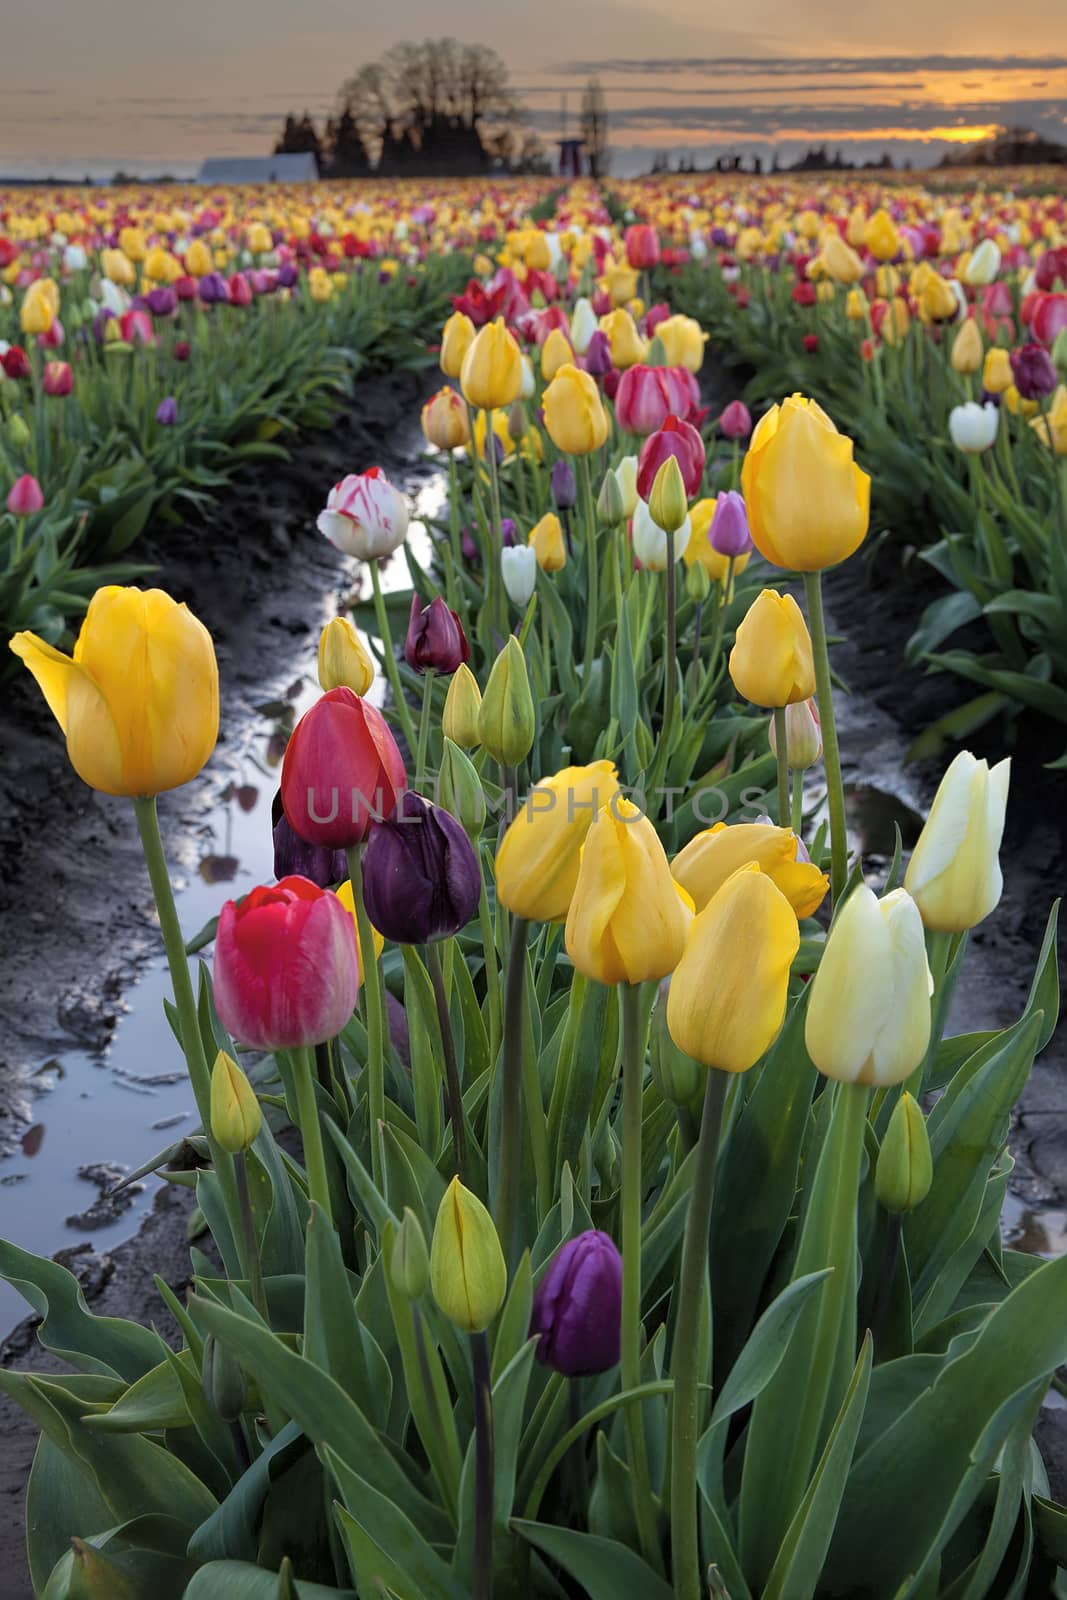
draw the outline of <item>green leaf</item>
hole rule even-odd
[[[464,1588],[410,1520],[385,1495],[327,1448],[324,1452],[327,1465],[334,1474],[345,1503],[335,1508],[357,1582],[370,1593],[380,1592],[381,1581],[390,1585],[399,1595],[418,1600],[427,1595],[440,1596],[442,1600],[468,1600]]]
[[[25,1517],[27,1559],[35,1595],[43,1592],[55,1567],[69,1550],[71,1536],[107,1527],[113,1522],[113,1514],[90,1476],[83,1471],[79,1462],[45,1433],[39,1438],[28,1480]]]
[[[278,1575],[246,1563],[235,1561],[217,1561],[200,1568],[186,1589],[182,1600],[279,1600]],[[298,1600],[359,1600],[355,1589],[341,1589],[293,1580],[292,1589]]]
[[[6,1241],[0,1239],[0,1275],[14,1286],[43,1320],[37,1332],[38,1343],[80,1371],[117,1376],[131,1383],[157,1366],[163,1355],[162,1342],[156,1333],[131,1322],[115,1318],[94,1316],[88,1309],[75,1277],[58,1263],[35,1256]]]
[[[979,600],[970,592],[956,591],[931,603],[923,612],[918,626],[907,642],[904,658],[913,666],[926,654],[934,650],[955,631],[980,616],[983,608]]]
[[[225,1559],[254,1561],[259,1541],[259,1520],[277,1459],[284,1459],[294,1446],[303,1447],[303,1435],[296,1423],[289,1422],[266,1445],[261,1453],[242,1475],[224,1500],[193,1534],[188,1546],[190,1556],[199,1564]]]
[[[135,1433],[185,1427],[191,1424],[180,1381],[169,1362],[165,1361],[128,1388],[119,1400],[106,1411],[85,1416],[86,1427],[99,1432]],[[183,1363],[199,1380],[199,1372],[191,1352],[185,1351],[173,1358]]]
[[[513,1518],[511,1528],[561,1567],[582,1586],[590,1600],[672,1600],[673,1590],[634,1552],[615,1542],[571,1529]]]
[[[371,1390],[361,1331],[354,1304],[355,1292],[342,1258],[339,1236],[329,1218],[313,1205],[309,1216],[306,1240],[307,1246],[303,1356],[329,1375],[357,1404],[362,1405],[379,1426],[385,1418],[377,1403],[382,1397]]]

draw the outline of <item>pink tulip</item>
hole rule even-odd
[[[40,485],[33,475],[25,474],[16,480],[7,497],[6,504],[8,512],[16,516],[30,516],[40,511],[44,505],[44,496]]]

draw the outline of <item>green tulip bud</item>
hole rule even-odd
[[[446,810],[459,819],[471,840],[476,841],[480,837],[486,816],[486,799],[479,776],[468,756],[446,735],[438,778],[437,801]]]
[[[219,1418],[228,1422],[237,1420],[244,1409],[246,1401],[246,1387],[243,1371],[237,1359],[219,1343],[213,1335],[208,1335],[204,1343],[202,1374],[202,1386],[209,1405]]]
[[[481,742],[491,757],[504,767],[515,767],[526,757],[532,746],[536,729],[536,720],[525,657],[516,637],[512,634],[493,664],[478,716],[478,730]]]
[[[262,1118],[260,1104],[245,1073],[227,1053],[219,1050],[211,1076],[211,1129],[216,1142],[228,1153],[236,1155],[248,1149],[254,1142],[259,1132]]]
[[[521,399],[513,401],[508,413],[507,430],[510,439],[517,442],[523,438],[527,430],[527,422],[524,405]]]
[[[649,499],[649,508],[653,521],[668,534],[674,534],[682,527],[688,514],[688,505],[684,482],[677,458],[671,454],[663,462],[656,473]]]
[[[1062,378],[1067,379],[1067,328],[1062,328],[1056,337],[1051,349],[1051,358]]]
[[[711,580],[706,568],[701,561],[695,560],[688,569],[686,575],[686,591],[689,597],[698,604],[703,602],[709,595],[711,586]]]
[[[21,414],[16,412],[12,415],[7,424],[7,432],[9,440],[14,449],[21,451],[30,441],[31,436],[29,428]]]
[[[651,1076],[663,1098],[676,1107],[687,1109],[699,1109],[707,1081],[707,1069],[675,1045],[666,1026],[666,1005],[669,979],[660,984],[659,998],[652,1021],[650,1061]]]
[[[402,1222],[393,1239],[389,1265],[390,1282],[397,1293],[414,1302],[425,1294],[429,1281],[429,1255],[421,1223],[412,1208],[405,1208]]]
[[[625,509],[621,487],[614,471],[609,468],[605,475],[597,500],[597,518],[601,526],[608,528],[615,527],[625,519]]]
[[[894,1215],[913,1211],[926,1198],[932,1183],[932,1158],[926,1124],[921,1108],[913,1097],[905,1090],[899,1099],[891,1117],[877,1160],[875,1175],[876,1195],[883,1208]]]
[[[453,1324],[467,1333],[482,1332],[490,1325],[504,1303],[507,1287],[507,1270],[495,1224],[482,1202],[455,1177],[442,1198],[436,1220],[430,1254],[430,1283],[435,1302]]]
[[[132,1581],[103,1553],[81,1538],[72,1537],[69,1572],[61,1578],[55,1590],[56,1600],[99,1600],[136,1600],[136,1590]],[[50,1579],[47,1592],[50,1597],[53,1592],[53,1583]]]
[[[465,663],[461,663],[450,680],[442,716],[442,728],[445,736],[464,749],[475,748],[480,742],[478,721],[482,698],[477,681],[470,669]]]

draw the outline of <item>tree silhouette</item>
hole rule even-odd
[[[318,170],[322,172],[324,165],[322,145],[314,123],[306,109],[301,118],[297,119],[291,113],[286,117],[283,132],[273,148],[273,154],[304,154],[309,153],[314,156]]]

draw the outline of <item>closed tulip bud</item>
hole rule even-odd
[[[395,1291],[406,1299],[417,1302],[426,1292],[430,1279],[430,1259],[421,1223],[411,1207],[405,1207],[402,1221],[393,1238],[389,1266],[390,1281]]]
[[[745,1072],[762,1056],[779,1032],[785,1014],[790,968],[800,944],[797,917],[784,895],[753,861],[731,874],[693,921],[683,952],[672,978],[667,1005],[667,1025],[675,1045],[709,1068],[733,1072]]]
[[[424,609],[417,593],[413,593],[404,653],[408,665],[418,673],[430,670],[449,675],[470,659],[470,646],[459,618],[438,594]]]
[[[30,474],[23,474],[16,480],[8,494],[5,503],[7,511],[14,516],[23,517],[34,515],[44,508],[44,495],[38,480]]]
[[[724,437],[733,440],[748,438],[752,430],[752,418],[746,405],[741,400],[734,400],[727,405],[719,420],[719,429]]]
[[[446,737],[465,749],[475,748],[480,742],[478,723],[482,697],[477,681],[465,662],[457,668],[449,685],[442,716],[442,728]]]
[[[541,348],[541,371],[544,382],[549,383],[563,365],[574,362],[575,353],[567,336],[561,328],[553,328]]]
[[[863,275],[864,269],[861,259],[841,235],[834,231],[828,235],[821,252],[820,259],[824,270],[833,282],[842,285],[851,285],[857,283]]]
[[[224,1422],[235,1422],[241,1415],[246,1405],[246,1386],[243,1371],[237,1358],[211,1334],[204,1341],[202,1364],[202,1383],[205,1397],[211,1410]]]
[[[496,856],[496,896],[505,907],[524,920],[544,922],[565,920],[576,886],[582,847],[597,815],[618,793],[617,771],[610,761],[600,760],[588,765],[565,768],[531,788],[522,806],[505,833]]]
[[[1067,376],[1067,325],[1058,332],[1052,347],[1051,352],[1052,360],[1059,373]]]
[[[576,301],[570,324],[570,337],[574,350],[580,355],[584,355],[588,349],[591,340],[598,329],[598,320],[589,299],[583,296]]]
[[[696,375],[703,364],[705,347],[708,337],[693,318],[682,315],[674,315],[659,322],[656,328],[655,337],[664,353],[665,364],[672,367],[681,366]],[[649,350],[648,360],[653,364],[652,355]]]
[[[604,377],[613,371],[610,342],[606,334],[599,327],[591,338],[582,363],[583,370],[594,378]]]
[[[501,574],[505,590],[514,605],[521,611],[525,610],[535,590],[538,565],[537,554],[531,546],[504,547],[501,553]]]
[[[667,1027],[666,1012],[671,978],[666,978],[659,985],[659,995],[652,1020],[650,1039],[650,1070],[652,1079],[663,1098],[676,1108],[698,1111],[706,1083],[706,1072],[702,1065],[675,1044]]]
[[[538,564],[545,572],[554,573],[559,571],[565,566],[567,557],[566,546],[559,517],[555,513],[547,512],[532,529],[528,537],[529,546],[534,550]]]
[[[441,389],[424,405],[421,415],[421,426],[427,441],[440,449],[451,452],[470,443],[470,431],[468,413],[462,398],[456,391],[446,386]]]
[[[406,536],[408,527],[408,507],[404,497],[375,465],[362,474],[350,474],[334,486],[328,497],[326,509],[319,514],[316,524],[319,532],[344,553],[366,561],[387,556],[397,549]]]
[[[690,895],[698,912],[702,911],[726,881],[743,865],[754,864],[773,881],[799,918],[813,916],[830,888],[826,877],[811,861],[797,836],[789,829],[762,823],[716,824],[696,835],[674,859],[671,872]]]
[[[994,346],[986,352],[982,375],[982,388],[990,394],[1001,394],[1014,383],[1010,360],[1009,352],[1002,347]]]
[[[803,571],[818,571],[844,560],[859,547],[868,529],[870,478],[854,464],[852,441],[840,434],[818,404],[796,394],[767,412],[757,426],[742,467],[742,484],[752,541],[763,556],[778,567]]]
[[[633,518],[639,501],[637,478],[639,459],[634,455],[626,455],[617,465],[615,473],[622,498],[624,519]]]
[[[606,528],[613,528],[628,518],[623,493],[616,471],[608,467],[597,500],[597,518],[600,525]]]
[[[935,932],[958,933],[976,926],[998,906],[1002,891],[1002,876],[998,854],[1002,838],[1010,777],[1010,760],[1003,760],[990,770],[985,760],[978,760],[969,752],[961,750],[945,772],[905,874],[905,886],[918,905],[924,925]]]
[[[708,596],[711,590],[712,580],[705,565],[696,559],[687,564],[686,580],[686,592],[689,598],[698,604],[703,602]],[[690,545],[694,536],[691,533]],[[685,552],[688,554],[688,544]]]
[[[235,1155],[251,1147],[259,1132],[262,1118],[260,1105],[246,1075],[230,1055],[220,1049],[216,1057],[211,1079],[210,1113],[211,1131],[216,1142],[223,1150]]]
[[[647,347],[640,335],[629,311],[622,308],[617,308],[600,319],[600,327],[609,340],[612,364],[616,369],[623,370],[631,367],[644,360]]]
[[[926,323],[951,322],[959,316],[961,308],[960,301],[950,283],[936,272],[930,272],[924,279],[919,296],[919,310],[922,321]]]
[[[372,821],[391,815],[407,783],[404,765],[390,729],[376,708],[344,686],[325,693],[299,720],[286,748],[281,775],[281,792],[285,814],[292,827],[309,842],[341,851],[364,840]]]
[[[388,939],[401,944],[424,944],[457,934],[477,912],[481,888],[480,869],[468,836],[454,816],[410,790],[402,796],[395,816],[374,826],[362,862],[366,910],[373,925]]]
[[[622,1255],[608,1234],[590,1229],[563,1244],[550,1261],[533,1297],[529,1335],[538,1339],[535,1353],[539,1362],[570,1378],[607,1372],[619,1361],[622,1306]]]
[[[603,446],[609,431],[609,420],[593,377],[569,363],[560,368],[546,390],[543,403],[545,427],[556,448],[568,454],[585,455]]]
[[[176,425],[179,419],[179,413],[176,399],[172,396],[165,396],[156,408],[155,417],[157,424],[163,427],[170,427]]]
[[[919,1206],[929,1193],[933,1176],[932,1156],[926,1122],[921,1108],[909,1092],[904,1090],[894,1109],[879,1152],[875,1169],[875,1191],[879,1202],[885,1210],[894,1215],[907,1213]]]
[[[753,547],[749,531],[747,515],[743,497],[735,491],[725,491],[715,499],[713,513],[707,531],[707,540],[713,550],[721,556],[737,559],[749,554]]]
[[[522,355],[515,338],[508,330],[501,317],[480,328],[463,359],[460,381],[464,397],[472,406],[487,411],[508,407],[520,395],[522,384]]]
[[[1010,363],[1016,387],[1024,400],[1040,399],[1053,393],[1057,386],[1057,374],[1055,366],[1050,356],[1041,345],[1031,342],[1010,353]]]
[[[43,375],[42,386],[45,394],[51,397],[63,398],[71,394],[74,384],[73,371],[69,363],[64,361],[54,360],[46,363]]]
[[[560,457],[553,465],[550,477],[550,484],[553,500],[559,510],[570,509],[576,504],[577,490],[574,471],[569,462]]]
[[[508,411],[506,425],[508,437],[513,444],[523,440],[527,432],[527,420],[523,402],[519,399],[512,403]]]
[[[822,754],[821,728],[815,700],[807,700],[794,703],[785,708],[786,744],[786,759],[788,768],[792,771],[805,771],[816,763]],[[773,752],[778,753],[776,726],[772,718],[768,731],[770,745]]]
[[[999,424],[999,409],[993,402],[980,405],[974,402],[968,402],[951,410],[948,419],[950,437],[957,449],[966,454],[980,454],[992,447],[996,440]]]
[[[22,451],[29,442],[31,436],[30,431],[24,419],[20,413],[15,413],[8,421],[6,430],[8,438],[13,448],[17,451]]]
[[[47,1588],[49,1600],[137,1600],[137,1591],[129,1577],[100,1550],[79,1537],[72,1537],[69,1579],[62,1588],[57,1585],[55,1573],[50,1579]]]
[[[446,736],[437,781],[436,798],[440,806],[459,820],[470,838],[475,842],[480,837],[486,817],[486,800],[480,778],[471,761],[461,749]]]
[[[954,370],[961,374],[975,374],[981,369],[984,359],[984,349],[980,330],[975,319],[969,317],[961,325],[953,341],[951,353],[951,364]]]
[[[877,261],[886,262],[891,260],[897,255],[900,248],[900,240],[896,228],[887,212],[881,207],[866,224],[864,232],[864,242],[871,254]]]
[[[374,680],[375,672],[373,660],[352,622],[346,617],[334,617],[324,627],[320,635],[318,650],[318,679],[324,693],[339,687],[348,687],[358,696],[366,695]]]
[[[9,646],[32,672],[66,738],[69,760],[84,782],[107,794],[145,797],[178,787],[197,775],[214,749],[218,728],[218,672],[211,636],[190,611],[162,591],[108,586],[97,590],[91,600],[71,658],[30,632],[17,633]]]
[[[671,415],[686,416],[694,403],[690,388],[691,378],[685,369],[637,364],[622,372],[614,398],[616,421],[624,432],[646,437],[660,429]]]
[[[617,797],[601,809],[586,838],[565,926],[565,947],[575,967],[587,977],[606,984],[634,984],[667,976],[678,964],[692,918],[690,904],[672,876],[663,847],[650,821],[630,802]]]
[[[653,483],[660,468],[669,457],[675,458],[680,469],[686,495],[692,497],[699,493],[705,466],[705,450],[702,438],[694,427],[675,416],[668,416],[663,426],[645,440],[639,455],[636,480],[638,493],[646,503],[650,498]]]
[[[846,299],[846,318],[851,321],[867,321],[869,310],[867,299],[861,288],[851,288]]]
[[[532,745],[536,729],[536,718],[525,657],[517,639],[512,634],[493,664],[479,712],[479,739],[493,760],[506,767],[515,767],[526,757]]]
[[[981,241],[971,255],[966,267],[961,273],[964,282],[970,286],[977,287],[991,285],[999,275],[1001,264],[1001,252],[994,240],[987,238]]]
[[[456,311],[447,320],[443,329],[439,363],[444,375],[454,380],[459,379],[464,359],[476,336],[474,325],[464,313]]]
[[[653,520],[665,533],[677,534],[685,522],[688,514],[686,491],[677,458],[671,454],[664,461],[656,473],[649,496],[649,510]]]
[[[495,1224],[482,1202],[455,1177],[447,1189],[439,1206],[430,1251],[430,1286],[439,1309],[456,1327],[469,1334],[485,1331],[503,1306],[507,1288],[507,1270]]]
[[[739,694],[756,705],[768,708],[778,708],[811,698],[815,691],[815,676],[811,642],[803,615],[793,598],[765,588],[749,609],[738,628],[729,660],[730,676]]]
[[[906,889],[898,889],[879,900],[865,883],[854,889],[835,916],[812,986],[805,1028],[807,1050],[816,1067],[829,1078],[887,1088],[905,1080],[924,1059],[930,1036],[931,1019],[930,996],[932,988],[919,909]]]

